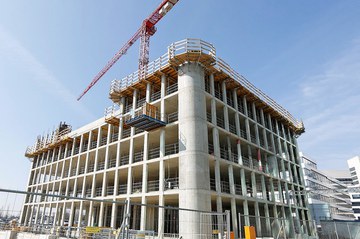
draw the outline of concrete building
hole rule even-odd
[[[148,65],[145,79],[138,79],[138,71],[120,80],[114,80],[111,85],[110,96],[116,106],[107,110],[105,117],[72,132],[69,125],[61,124],[54,135],[39,137],[35,145],[27,150],[26,156],[32,159],[27,191],[123,201],[130,198],[132,202],[170,206],[205,211],[231,211],[231,226],[236,236],[240,225],[238,215],[245,215],[245,224],[250,224],[248,215],[267,218],[264,224],[271,228],[269,217],[286,219],[288,234],[292,237],[301,231],[309,234],[307,220],[311,219],[307,206],[306,198],[301,192],[305,190],[296,139],[304,130],[303,124],[292,117],[290,113],[254,86],[217,56],[214,46],[201,40],[187,39],[170,45],[166,54]],[[26,198],[21,218],[21,224],[48,223],[55,225],[94,225],[118,228],[122,220],[122,207],[111,204],[81,200],[62,200],[39,196]],[[152,230],[158,233],[173,233],[182,235],[187,232],[199,233],[199,227],[188,222],[200,219],[193,218],[183,219],[181,214],[167,215],[171,211],[149,207],[133,206],[132,211],[132,228]],[[260,219],[254,221],[258,234],[262,227]],[[167,221],[168,216],[175,220]]]
[[[317,163],[313,160],[300,153],[302,160],[302,167],[304,171],[304,174],[306,189],[309,199],[309,207],[312,214],[312,218],[316,220],[318,226],[320,224],[320,220],[355,220],[354,214],[352,208],[351,199],[348,190],[347,185],[334,178],[333,176],[337,176],[345,180],[346,178],[343,172],[331,172],[328,174],[317,169]]]

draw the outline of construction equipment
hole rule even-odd
[[[77,100],[80,100],[100,79],[128,50],[140,37],[140,45],[139,68],[139,78],[142,79],[146,76],[146,66],[149,61],[149,48],[150,38],[156,31],[155,25],[159,22],[161,18],[167,14],[178,1],[179,0],[163,0],[162,2],[150,16],[144,20],[140,28],[136,32],[126,43],[114,56],[98,74],[94,78]]]

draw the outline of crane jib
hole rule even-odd
[[[100,79],[127,51],[141,36],[143,40],[142,39],[140,46],[140,50],[139,69],[144,67],[143,63],[147,63],[149,56],[149,37],[146,37],[146,35],[150,36],[154,34],[156,30],[155,26],[159,20],[169,12],[178,1],[179,0],[163,0],[162,2],[150,16],[143,21],[143,24],[127,42],[113,57],[106,65],[94,78],[79,97],[77,100],[80,100]],[[143,33],[144,26],[146,30]]]

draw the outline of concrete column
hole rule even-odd
[[[179,136],[180,140],[179,145],[179,184],[181,192],[179,196],[179,207],[207,211],[211,211],[211,199],[208,193],[210,177],[208,155],[208,141],[206,117],[206,104],[204,92],[204,79],[205,73],[203,68],[199,63],[184,63],[179,68],[179,72],[183,72],[178,77],[179,118]],[[180,211],[179,220],[179,235],[185,235],[189,233],[196,234],[200,234],[200,229],[197,223],[200,220],[199,215],[189,214]],[[197,140],[200,138],[206,140]]]
[[[82,227],[82,223],[83,217],[82,218],[83,206],[84,202],[82,199],[80,202],[79,208],[79,212],[77,220],[78,224],[77,222],[78,226],[76,227],[78,227],[77,231],[79,232],[80,231],[80,227]]]
[[[212,97],[211,100],[211,123],[215,126],[217,126],[217,121],[216,106],[216,101],[214,97]]]
[[[232,157],[231,142],[229,136],[226,136],[227,143],[226,147],[227,145],[227,152],[229,160],[231,161],[233,160]]]
[[[259,133],[258,124],[255,124],[255,135],[256,143],[259,147],[260,143],[260,137]],[[256,122],[258,121],[256,113],[256,108],[255,103],[250,104],[252,105],[252,109],[255,121]]]
[[[248,157],[250,162],[248,163],[250,163],[250,167],[253,168],[254,165],[253,160],[251,149],[251,146],[250,145],[246,145],[247,149],[247,157]]]
[[[251,138],[250,129],[249,121],[248,110],[252,110],[247,108],[247,101],[246,96],[243,96],[244,108],[244,114],[246,115],[245,122],[246,134],[247,140],[251,142]]]
[[[229,131],[229,122],[228,113],[227,100],[227,96],[226,85],[225,81],[222,81],[221,88],[222,86],[222,95],[224,104],[225,104],[223,108],[224,122],[225,130],[228,131]]]
[[[98,157],[98,150],[99,152],[98,148],[99,148],[102,137],[102,130],[101,125],[99,128],[98,126],[98,131],[97,144],[97,148],[95,149],[95,153],[94,168],[94,172],[98,171],[97,170],[98,160],[99,162]],[[93,180],[93,187],[95,183]]]
[[[233,195],[235,195],[235,188],[234,181],[233,166],[229,164],[228,167],[228,173],[229,181],[230,189],[230,193]]]
[[[41,215],[40,216],[40,224],[42,225],[44,222],[46,214],[47,208],[45,203],[43,203],[43,210]]]
[[[92,222],[93,216],[94,202],[92,201],[90,201],[89,211],[88,218],[88,226],[92,226],[93,225]],[[95,189],[96,185],[96,174],[93,174],[92,177],[92,183],[91,194],[91,198],[94,198]]]
[[[123,138],[123,134],[124,118],[122,117],[120,117],[119,124],[119,138],[120,140]],[[124,115],[125,105],[125,97],[121,97],[119,107],[120,114],[121,116]],[[118,149],[117,153],[119,154],[120,151]],[[120,165],[118,164],[117,164],[118,166]]]
[[[238,238],[239,237],[238,233],[239,229],[238,231],[238,225],[237,218],[238,216],[236,208],[236,202],[234,197],[232,197],[231,200],[231,212],[232,222],[232,226],[233,230],[232,230],[234,233],[234,238]]]
[[[76,209],[74,203],[74,201],[71,202],[70,212],[68,225],[71,226],[73,226],[74,212]]]
[[[165,116],[166,118],[165,112],[166,114],[165,109],[165,103],[164,98],[166,95],[166,79],[167,81],[166,75],[163,74],[161,77],[161,98],[160,107],[161,117],[161,121],[166,121]]]
[[[270,188],[271,196],[270,200],[274,202],[275,204],[276,202],[275,197],[274,182],[274,181],[271,177],[269,180]]]
[[[293,149],[293,145],[290,143],[289,142],[288,147],[290,154],[290,159],[293,163],[297,164]]]
[[[283,192],[282,188],[281,181],[277,181],[278,185],[278,190],[280,202],[285,204],[285,200],[283,196]]]
[[[218,129],[214,127],[212,130],[213,140],[214,155],[217,159],[220,158],[220,149],[219,136]]]
[[[260,174],[262,175],[259,175],[259,176],[261,180],[261,184],[262,196],[264,200],[267,200],[267,192],[265,183],[265,179],[264,175]]]
[[[257,194],[256,181],[256,177],[254,172],[251,172],[251,181],[252,189],[253,197],[256,197],[257,199]]]
[[[141,202],[142,204],[146,204],[147,202],[145,194],[147,192],[148,172],[148,164],[145,162],[143,165],[143,170],[142,187],[142,195]],[[145,230],[146,226],[146,212],[147,208],[142,206],[141,209],[141,217],[140,226],[140,230]],[[146,160],[147,158],[147,153],[146,155]],[[145,155],[144,156],[145,158]]]
[[[117,205],[116,203],[112,203],[111,219],[111,225],[110,225],[112,229],[116,229],[116,219],[117,213],[121,213],[122,212],[118,212],[117,209]],[[116,200],[114,196],[113,200]]]
[[[236,133],[239,138],[241,135],[240,130],[241,132],[240,121],[238,111],[238,106],[237,93],[237,89],[233,89],[232,91],[232,95],[234,103],[234,107],[236,111],[235,115],[235,119]]]
[[[58,221],[59,215],[59,203],[56,203],[55,212],[55,214],[53,222],[53,226],[54,226],[58,225],[55,223]]]
[[[245,171],[242,167],[240,170],[241,184],[242,191],[242,195],[245,196],[247,195],[247,191],[246,178]]]
[[[256,224],[255,229],[256,227],[256,233],[257,235],[261,235],[261,222],[260,218],[259,205],[258,201],[255,201],[254,210],[255,208],[255,220],[256,218],[255,222]]]
[[[65,219],[66,209],[67,206],[65,201],[63,204],[61,217],[60,226],[64,226]]]
[[[243,226],[250,226],[249,213],[248,204],[248,200],[245,200],[243,203],[244,217],[244,221],[245,225]]]
[[[214,79],[214,74],[210,74],[209,78],[210,82],[210,94],[213,96],[215,96],[215,92]]]
[[[22,215],[23,215],[22,219],[20,223],[20,225],[27,226],[29,225],[29,219],[30,207],[32,206],[28,205],[25,205],[25,202],[22,210]]]
[[[55,180],[57,180],[58,174],[58,172],[59,162],[56,162],[55,170],[54,179]],[[65,153],[66,155],[66,152]]]
[[[31,209],[30,214],[30,218],[28,219],[30,219],[28,224],[29,226],[33,225],[33,221],[32,220],[33,218],[35,205],[31,205],[30,207]]]
[[[134,146],[134,142],[133,137],[135,133],[135,128],[133,127],[131,127],[131,136],[129,150],[129,164],[132,164],[133,162]],[[135,112],[136,108],[137,100],[137,96],[138,90],[134,90],[133,95],[133,112]]]
[[[99,215],[99,219],[98,226],[101,227],[103,226],[104,220],[104,213],[105,207],[104,202],[101,202],[100,205]]]
[[[143,206],[141,206],[141,210],[140,225],[140,230],[145,230],[146,228],[146,217],[147,219],[146,215],[147,207]],[[147,202],[146,198],[143,192],[142,199],[141,199],[142,204],[146,204]]]
[[[270,215],[269,210],[267,202],[265,205],[264,203],[264,210],[266,221],[265,220],[266,226],[266,230],[267,232],[271,232],[271,226]]]
[[[238,160],[238,164],[242,165],[243,163],[242,157],[241,146],[241,142],[239,138],[237,141],[237,148]]]
[[[220,169],[220,165],[219,158],[216,158],[215,161],[215,180],[216,190],[217,194],[221,193],[221,180]]]
[[[159,238],[163,239],[164,227],[164,208],[158,208],[159,212],[158,213],[158,232]],[[164,198],[163,194],[160,194],[159,197],[159,206],[164,206]]]

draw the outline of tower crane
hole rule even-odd
[[[93,79],[91,82],[78,98],[77,100],[79,100],[92,88],[111,67],[121,58],[136,41],[140,38],[140,43],[139,66],[139,78],[142,79],[146,76],[146,66],[149,61],[149,48],[150,38],[156,31],[155,25],[167,14],[178,1],[179,0],[163,0],[161,4],[157,7],[155,11],[152,13],[143,21],[141,26],[129,40],[125,44],[113,57],[97,75]]]

